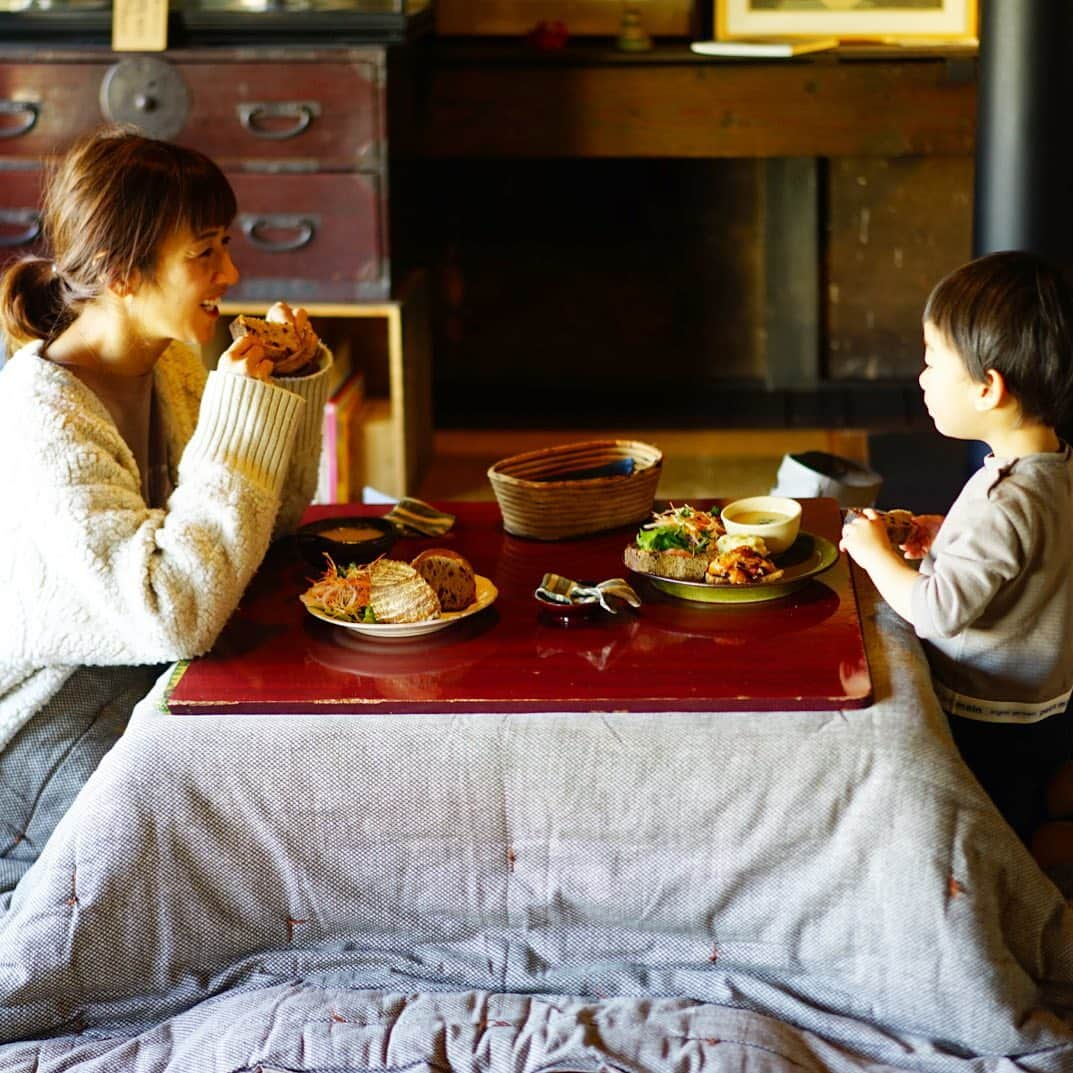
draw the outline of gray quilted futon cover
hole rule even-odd
[[[926,1071],[1070,1073],[1073,1065],[1073,919],[1064,899],[1009,832],[960,763],[934,700],[917,642],[887,610],[863,601],[877,704],[853,712],[658,715],[175,717],[159,711],[162,682],[79,796],[0,922],[0,1069],[26,1071],[295,1071],[388,1070],[603,1071]]]

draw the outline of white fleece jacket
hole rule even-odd
[[[263,557],[274,531],[294,527],[315,486],[330,355],[325,351],[321,370],[312,376],[263,382],[232,374],[206,371],[197,353],[181,343],[170,346],[154,368],[154,388],[160,408],[173,491],[164,510],[149,508],[142,498],[140,476],[131,453],[103,404],[75,375],[40,357],[40,342],[21,348],[0,371],[0,696],[0,749],[50,699],[78,665],[157,664],[201,654],[211,647]]]

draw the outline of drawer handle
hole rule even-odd
[[[34,241],[40,236],[42,228],[41,216],[37,211],[30,209],[16,209],[6,210],[0,209],[0,227],[15,226],[24,227],[23,231],[12,234],[0,234],[0,247],[7,248],[25,245]]]
[[[312,241],[318,228],[319,218],[311,215],[303,216],[287,214],[239,214],[239,224],[244,235],[251,244],[261,250],[274,253],[294,251],[309,245]],[[289,238],[270,239],[264,235],[264,231],[293,232],[293,236]]]
[[[319,101],[286,101],[284,102],[271,102],[241,103],[236,105],[241,125],[250,133],[259,138],[270,140],[285,140],[296,137],[308,129],[314,118],[320,115],[321,111]],[[277,119],[281,117],[291,119],[295,122],[289,127],[266,126],[261,122],[265,119]]]
[[[9,100],[0,100],[0,116],[23,116],[21,125],[9,127],[0,127],[0,138],[14,138],[29,132],[36,124],[39,117],[40,108],[36,102]]]

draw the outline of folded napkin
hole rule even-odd
[[[404,497],[384,516],[401,529],[428,536],[440,536],[447,532],[454,524],[455,516],[438,510],[429,504],[417,498]]]
[[[571,579],[552,573],[546,573],[543,578],[541,584],[535,591],[535,595],[550,602],[566,604],[582,604],[597,603],[605,610],[614,614],[618,610],[606,600],[607,595],[617,596],[634,607],[640,606],[641,602],[636,593],[626,581],[620,578],[609,579],[593,585],[583,585]]]

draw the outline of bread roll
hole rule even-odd
[[[443,611],[460,611],[472,604],[476,598],[475,573],[472,566],[460,553],[448,548],[432,548],[423,551],[412,560],[411,565],[429,584],[437,594]]]

